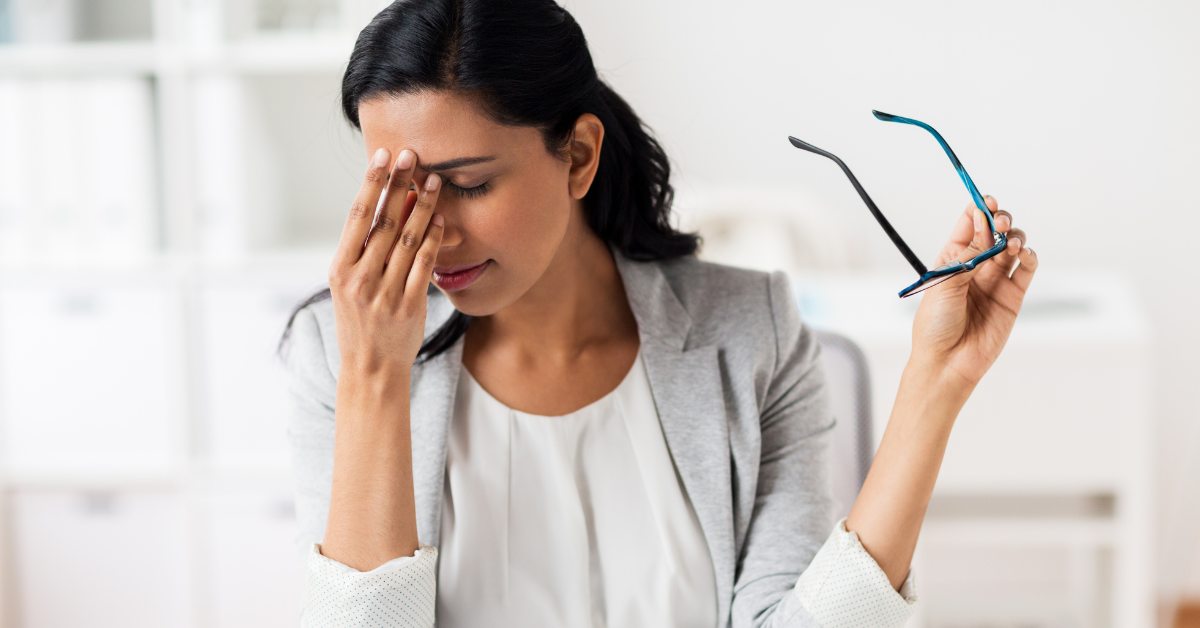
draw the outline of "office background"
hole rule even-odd
[[[1012,212],[1043,264],[1012,342],[958,424],[916,563],[926,603],[914,626],[1170,626],[1180,600],[1200,600],[1200,333],[1200,279],[1190,242],[1200,230],[1191,187],[1200,166],[1199,6],[1189,2],[820,3],[777,0],[568,0],[602,73],[656,132],[673,160],[680,221],[705,233],[711,260],[790,271],[806,319],[858,341],[871,361],[876,425],[882,426],[905,352],[912,304],[894,298],[909,278],[903,261],[834,165],[790,147],[786,135],[797,136],[844,158],[920,257],[931,259],[969,199],[937,144],[919,130],[877,122],[870,109],[917,117],[942,131],[981,188]],[[337,110],[339,79],[355,35],[381,5],[375,0],[0,0],[0,541],[0,624],[8,626],[294,626],[300,581],[294,546],[281,382],[271,351],[289,307],[321,283],[346,209],[367,162],[360,140]]]

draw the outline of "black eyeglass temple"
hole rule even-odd
[[[902,254],[919,275],[924,275],[927,271],[926,267],[907,245],[887,220],[850,170],[842,160],[833,154],[818,148],[794,137],[789,136],[789,140],[795,147],[829,158],[839,165],[882,228]]]

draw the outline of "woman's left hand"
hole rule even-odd
[[[961,273],[925,291],[914,321],[912,359],[923,368],[933,370],[927,374],[973,388],[998,357],[1010,334],[1028,288],[1038,265],[1036,254],[1027,245],[1027,237],[1023,230],[1012,228],[1012,215],[1000,209],[995,199],[989,196],[984,198],[992,212],[997,231],[1008,234],[1008,247],[970,272]],[[994,243],[984,213],[972,205],[961,216],[944,248],[938,256],[935,267],[955,259],[966,262],[991,247]]]
[[[1012,215],[999,209],[995,199],[985,197],[997,229],[1008,234],[1008,248],[970,271],[959,273],[925,291],[914,322],[912,354],[902,376],[895,403],[870,470],[845,525],[847,530],[855,531],[864,547],[885,573],[893,587],[899,589],[910,571],[911,561],[954,421],[974,388],[999,355],[1010,334],[1037,266],[1036,254],[1026,246],[1026,233],[1012,227]],[[963,213],[937,260],[938,266],[955,259],[967,262],[995,244],[983,212],[972,205]]]

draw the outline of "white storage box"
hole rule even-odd
[[[78,491],[15,491],[12,500],[12,526],[19,624],[24,628],[61,628],[65,627],[112,628],[160,628],[187,625],[193,614],[189,594],[186,519],[181,498],[167,491]]]
[[[180,297],[163,276],[144,275],[75,274],[69,277],[46,273],[5,277],[0,286],[0,446],[6,471],[17,476],[32,475],[160,474],[177,470],[182,462],[183,386],[180,317]]]
[[[208,605],[213,628],[294,628],[299,622],[303,590],[302,564],[296,543],[297,529],[293,496],[289,485],[270,488],[224,489],[213,490],[205,499],[205,539],[204,556],[209,582],[205,588],[212,596]]]

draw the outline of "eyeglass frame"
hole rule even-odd
[[[835,162],[847,176],[863,201],[892,241],[920,277],[917,281],[900,292],[898,297],[903,298],[923,291],[959,273],[971,271],[980,263],[995,256],[1007,247],[1007,235],[996,230],[993,214],[959,159],[941,135],[930,125],[913,119],[872,110],[873,115],[879,120],[909,124],[925,129],[935,137],[950,159],[976,205],[984,214],[994,242],[992,247],[966,262],[954,260],[931,270],[927,268],[908,246],[884,216],[848,167],[841,159],[831,153],[791,136],[787,138],[793,146],[828,158]]]

